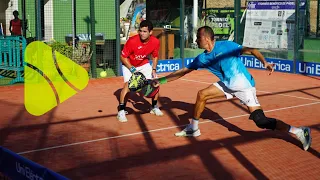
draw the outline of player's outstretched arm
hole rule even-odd
[[[242,52],[242,54],[246,54],[253,55],[260,61],[261,61],[266,69],[270,71],[269,74],[270,76],[271,74],[274,70],[274,64],[271,64],[267,62],[262,54],[257,49],[253,48],[243,47]]]
[[[172,81],[176,80],[193,71],[193,69],[183,68],[168,75],[160,78],[158,79],[156,79],[152,82],[153,86],[157,87],[158,86],[161,84],[162,84]]]

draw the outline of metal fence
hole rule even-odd
[[[13,11],[17,10],[19,14],[18,18],[20,19],[22,26],[22,36],[29,45],[34,41],[40,41],[44,42],[55,50],[71,59],[71,60],[87,69],[88,73],[91,78],[97,78],[101,71],[106,71],[109,77],[115,76],[119,75],[117,71],[118,67],[118,61],[116,57],[116,30],[116,1],[93,0],[89,1],[85,0],[66,0],[62,1],[46,0],[11,0],[3,9],[4,13],[0,12],[0,16],[3,32],[0,36],[4,39],[8,39],[12,35],[10,31],[10,22],[13,18]],[[11,77],[8,72],[3,70],[0,75],[4,75],[0,80],[2,85],[10,84]],[[0,49],[1,51],[5,49]]]
[[[13,17],[13,11],[18,10],[22,26],[22,35],[28,44],[36,40],[45,42],[45,43],[87,69],[91,78],[100,78],[100,71],[107,71],[107,77],[121,76],[120,51],[129,37],[137,34],[138,25],[141,20],[146,18],[152,21],[155,27],[153,33],[160,41],[159,59],[158,72],[169,72],[180,68],[189,62],[189,58],[193,58],[204,50],[197,48],[195,41],[195,33],[197,28],[204,25],[212,26],[216,35],[216,40],[231,40],[241,44],[249,44],[251,38],[262,42],[263,38],[272,38],[271,33],[266,31],[270,36],[266,36],[262,32],[248,36],[251,17],[248,13],[254,12],[250,7],[251,2],[265,2],[265,0],[227,0],[218,2],[205,0],[182,0],[178,1],[166,0],[159,1],[155,0],[119,0],[115,1],[107,0],[65,0],[61,1],[47,0],[9,0],[0,0],[4,7],[0,8],[1,37],[6,38],[10,36],[10,21]],[[297,61],[308,62],[319,62],[320,57],[319,24],[319,0],[292,0],[293,3],[303,5],[282,11],[292,13],[290,18],[270,22],[260,19],[264,23],[274,23],[276,29],[275,31],[279,37],[284,34],[288,35],[287,45],[280,43],[278,48],[252,45],[260,50],[266,57],[293,61],[294,67]],[[10,84],[17,74],[11,70],[0,69],[0,85]],[[178,62],[178,66],[166,66],[167,63]],[[274,14],[281,16],[280,10],[273,10]],[[269,0],[273,2],[285,2],[280,0]],[[295,67],[291,72],[297,71]]]

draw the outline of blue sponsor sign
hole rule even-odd
[[[301,74],[317,76],[320,76],[320,63],[305,62],[297,61],[296,64],[296,73]]]
[[[184,65],[185,67],[192,62],[193,62],[194,58],[185,58],[184,61]]]
[[[295,0],[290,0],[284,1],[286,0],[280,1],[271,0],[269,1],[249,1],[248,5],[248,9],[251,10],[294,10],[295,8]],[[300,9],[305,9],[305,2],[306,1],[302,0],[300,2]]]
[[[22,179],[31,180],[42,180],[46,179],[51,180],[64,180],[68,179],[50,170],[19,155],[2,147],[0,147],[0,172],[7,176],[11,179],[19,179],[24,180]]]
[[[180,59],[169,59],[167,60],[158,60],[157,70],[157,74],[158,73],[173,72],[177,70],[182,69],[182,60]],[[153,61],[151,60],[149,60],[149,62],[151,65],[152,67]],[[123,75],[122,68],[121,69],[120,73],[121,77]]]
[[[182,61],[181,59],[159,60],[158,62],[157,69],[157,73],[173,72],[185,67],[192,62],[193,62],[194,58],[185,58],[183,62],[184,66],[182,66]],[[295,72],[298,74],[312,75],[316,76],[320,76],[320,63],[303,62],[297,61],[296,63],[296,67]],[[267,62],[275,64],[274,69],[275,67],[275,71],[290,73],[294,73],[293,60],[280,59],[270,58],[265,58]],[[253,56],[240,56],[241,60],[246,67],[249,68],[261,69],[265,69],[265,68],[261,62]],[[150,64],[152,65],[152,60],[150,60]]]
[[[170,59],[168,60],[159,60],[158,62],[157,69],[157,73],[172,72],[176,71],[180,69],[182,69],[182,60],[180,59]],[[153,64],[152,59],[150,62],[151,66]]]
[[[291,60],[284,60],[269,58],[265,58],[267,62],[276,64],[274,65],[275,71],[286,72],[291,73],[295,72],[293,70],[293,61]],[[252,56],[241,56],[241,59],[245,66],[249,68],[264,69],[266,69],[265,68],[261,62],[259,60]]]

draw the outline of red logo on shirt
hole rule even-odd
[[[146,59],[146,55],[135,55],[135,60],[143,60],[145,57]]]

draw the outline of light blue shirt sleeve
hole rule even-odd
[[[196,70],[200,68],[203,68],[204,66],[205,65],[201,62],[201,58],[203,55],[203,53],[199,55],[192,61],[194,62],[192,62],[186,66],[186,68]]]
[[[232,52],[228,52],[231,54],[236,56],[240,56],[241,52],[243,48],[243,46],[234,42],[230,41],[227,41],[227,45],[228,49]]]

